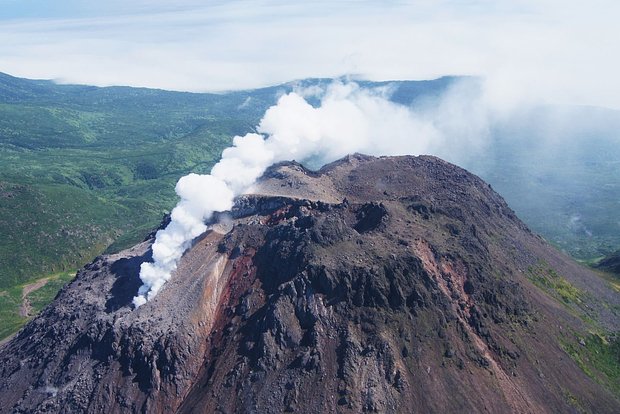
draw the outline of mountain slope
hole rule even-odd
[[[220,94],[175,92],[142,88],[116,87],[103,88],[80,85],[60,85],[47,81],[21,79],[0,73],[0,199],[5,200],[0,206],[0,233],[11,235],[16,241],[0,242],[0,288],[6,288],[67,267],[81,265],[92,258],[93,251],[102,251],[115,240],[124,236],[113,250],[131,245],[141,239],[160,219],[163,212],[170,209],[175,203],[174,184],[179,177],[190,172],[207,173],[234,136],[251,132],[267,108],[275,103],[281,94],[291,91],[294,85],[305,86],[330,83],[329,79],[314,79],[250,91],[240,91]],[[398,99],[411,100],[422,94],[439,93],[455,79],[444,78],[436,81],[418,82],[395,82]],[[142,230],[143,234],[127,234],[126,228]],[[78,209],[70,200],[81,200],[83,207]],[[32,216],[42,220],[34,226]]]
[[[138,242],[175,203],[174,184],[179,177],[190,172],[207,173],[234,135],[251,131],[265,111],[281,95],[297,87],[310,89],[331,84],[332,79],[308,79],[260,89],[217,94],[175,92],[141,88],[119,87],[100,88],[82,85],[58,85],[51,81],[21,79],[0,73],[0,234],[8,235],[0,243],[0,313],[13,315],[0,321],[0,339],[25,320],[11,301],[4,300],[16,289],[60,271],[80,267],[101,251],[114,252]],[[531,227],[561,249],[580,259],[591,259],[616,251],[620,243],[620,225],[615,214],[620,190],[618,126],[620,122],[620,112],[596,108],[535,107],[490,125],[490,142],[481,154],[457,161],[492,184]],[[444,77],[429,81],[358,82],[361,87],[378,89],[393,101],[422,110],[438,101],[440,96],[463,77]],[[318,97],[308,97],[310,103],[319,104]]]
[[[613,372],[598,365],[596,358],[576,360],[591,342],[578,343],[591,330],[601,335],[619,330],[618,296],[605,282],[547,245],[542,239],[532,234],[487,184],[464,170],[433,157],[369,157],[355,155],[311,173],[293,162],[274,166],[264,175],[254,194],[240,198],[230,215],[222,215],[183,257],[173,277],[154,300],[133,311],[130,300],[137,290],[139,264],[150,257],[150,239],[122,253],[100,257],[84,268],[49,307],[0,350],[0,406],[4,412],[309,412],[617,412],[620,408]],[[601,347],[608,353],[614,343],[610,335]]]
[[[219,94],[175,92],[141,88],[119,87],[100,88],[82,85],[60,85],[50,81],[21,79],[0,73],[0,233],[6,236],[0,240],[0,313],[7,316],[0,319],[0,340],[12,333],[27,320],[20,311],[15,291],[60,271],[73,270],[87,263],[99,253],[119,251],[140,241],[175,204],[174,186],[179,177],[190,172],[207,173],[236,134],[242,135],[252,130],[268,107],[276,103],[279,96],[297,86],[329,85],[330,79],[312,79],[250,91],[238,91]],[[363,82],[368,87],[391,85],[395,92],[394,98],[408,103],[419,96],[436,94],[446,89],[455,78],[444,78],[433,81],[377,83]],[[56,293],[48,290],[49,302]]]
[[[606,271],[620,275],[620,250],[605,257],[599,262],[597,263],[596,267],[602,270]]]

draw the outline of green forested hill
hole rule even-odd
[[[126,88],[103,88],[58,85],[43,81],[31,81],[0,75],[0,233],[5,235],[0,243],[0,288],[13,286],[65,268],[79,266],[115,241],[133,243],[156,224],[164,211],[174,205],[174,182],[187,171],[207,172],[233,135],[248,132],[270,103],[255,98],[253,104],[237,108],[248,97],[236,95],[197,94]]]
[[[174,185],[179,177],[190,171],[207,172],[234,135],[246,133],[274,101],[275,95],[266,101],[256,96],[251,103],[238,108],[248,97],[242,93],[221,95],[184,93],[120,87],[104,88],[55,84],[47,81],[32,81],[0,74],[0,236],[0,339],[17,329],[30,316],[22,310],[22,288],[31,282],[65,270],[78,268],[105,250],[115,250],[139,241],[160,221],[163,213],[175,204]],[[49,283],[39,299],[41,303],[51,300],[60,285]]]

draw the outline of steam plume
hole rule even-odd
[[[170,225],[158,232],[153,247],[153,263],[142,263],[140,277],[143,283],[133,301],[136,308],[152,299],[169,279],[183,253],[195,238],[206,230],[205,222],[214,212],[230,210],[235,197],[247,191],[271,164],[286,160],[294,160],[317,167],[354,152],[360,152],[376,155],[393,155],[431,153],[445,156],[450,154],[441,154],[441,149],[449,148],[458,152],[460,147],[481,145],[480,137],[485,137],[486,119],[480,96],[465,82],[454,86],[440,99],[414,109],[388,101],[386,90],[372,90],[360,88],[357,84],[336,82],[320,92],[321,105],[315,108],[304,99],[304,90],[283,95],[275,105],[267,110],[255,133],[234,137],[232,146],[223,151],[222,158],[212,169],[210,175],[189,174],[179,180],[175,189],[181,200],[172,212]]]

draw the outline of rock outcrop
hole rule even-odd
[[[529,230],[488,184],[464,170],[433,157],[369,157],[355,154],[312,173],[294,162],[273,166],[257,185],[255,193],[239,198],[232,212],[215,217],[211,230],[199,237],[184,256],[172,278],[156,298],[134,311],[130,303],[139,285],[139,264],[149,259],[152,239],[116,255],[98,257],[61,291],[55,301],[0,350],[0,412],[48,412],[163,413],[178,412],[231,413],[488,412],[548,413],[567,412],[619,413],[619,398],[581,369],[564,348],[589,328],[576,312],[533,283],[536,270],[549,267],[573,287],[589,292],[588,311],[609,331],[617,331],[620,323],[612,311],[619,298],[604,281],[553,249]]]

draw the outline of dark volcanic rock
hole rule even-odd
[[[607,256],[600,261],[596,266],[598,268],[602,270],[614,273],[620,276],[620,250]]]
[[[610,330],[618,329],[617,317],[605,315],[619,300],[604,282],[553,249],[531,233],[488,185],[466,171],[433,157],[395,157],[377,158],[353,155],[313,173],[294,163],[279,164],[267,171],[255,194],[240,198],[224,222],[201,236],[184,256],[171,280],[155,299],[134,312],[129,304],[137,289],[139,264],[150,257],[150,240],[118,255],[102,256],[83,269],[50,306],[0,350],[0,412],[204,412],[315,413],[332,412],[536,412],[619,412],[620,404],[616,396],[585,374],[561,347],[586,329],[580,318],[530,282],[527,275],[544,263],[580,289],[587,289],[598,301],[587,304],[591,312],[600,314]]]

